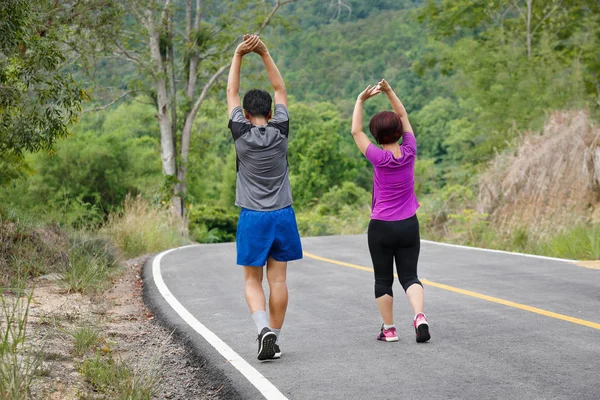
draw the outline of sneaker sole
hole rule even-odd
[[[275,353],[272,358],[273,359],[279,359],[281,356],[281,352],[277,353]]]
[[[417,327],[416,341],[419,343],[423,343],[429,341],[431,337],[429,332],[429,328],[428,324],[422,324]]]
[[[382,339],[378,337],[377,340],[381,341],[392,342],[397,342],[399,340],[398,337],[388,338]]]
[[[276,353],[274,348],[277,338],[276,334],[273,332],[268,332],[261,338],[261,345],[257,356],[258,360],[262,361],[270,359],[273,359]]]

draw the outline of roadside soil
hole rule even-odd
[[[587,268],[594,269],[600,269],[600,260],[591,260],[589,261],[579,261],[578,264]]]
[[[87,296],[77,293],[67,293],[59,286],[55,275],[44,276],[37,280],[29,315],[28,330],[35,347],[43,351],[43,365],[32,390],[32,399],[102,399],[106,397],[97,393],[79,372],[79,368],[85,357],[93,356],[97,351],[105,353],[111,352],[115,360],[124,362],[140,372],[156,370],[161,378],[153,399],[222,399],[221,388],[210,382],[208,367],[199,364],[184,346],[175,339],[171,332],[162,327],[143,303],[141,271],[146,256],[124,262],[123,272],[112,284],[111,288],[93,296]],[[86,325],[94,327],[100,334],[100,342],[85,355],[79,357],[74,354],[74,340],[70,333]]]

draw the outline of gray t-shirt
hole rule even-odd
[[[289,118],[287,108],[281,104],[276,104],[273,118],[264,126],[254,126],[245,118],[241,107],[236,107],[231,114],[229,125],[235,144],[237,159],[236,205],[247,209],[259,211],[272,211],[284,208],[292,204],[292,196],[288,173],[287,153],[288,149]]]

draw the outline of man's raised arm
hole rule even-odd
[[[263,61],[270,81],[274,89],[274,104],[283,104],[287,108],[288,104],[286,87],[283,79],[264,42],[260,41],[253,50],[255,52],[260,55]]]
[[[227,96],[228,114],[230,115],[235,108],[241,105],[239,94],[241,65],[243,56],[253,51],[253,50],[260,41],[259,37],[256,35],[246,35],[243,42],[239,44],[235,51],[229,72],[227,87]]]

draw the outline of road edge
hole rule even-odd
[[[222,399],[241,400],[245,398],[239,392],[245,388],[240,388],[228,375],[224,367],[230,365],[223,362],[219,363],[215,358],[209,356],[209,352],[215,350],[207,343],[203,345],[195,339],[198,335],[169,305],[160,293],[155,283],[152,272],[152,266],[154,259],[163,252],[152,255],[145,261],[142,270],[143,289],[142,294],[143,301],[156,318],[159,324],[171,331],[174,339],[188,351],[187,355],[196,367],[200,368],[198,373],[203,374],[206,380],[213,383],[215,387],[219,388],[218,397]]]

